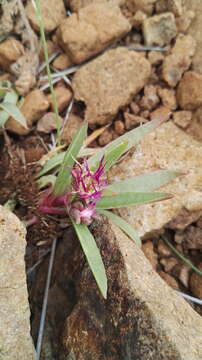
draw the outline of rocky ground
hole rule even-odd
[[[89,148],[100,148],[124,133],[153,119],[161,118],[166,122],[149,136],[121,162],[112,169],[108,181],[116,180],[154,170],[167,169],[181,171],[185,175],[165,186],[165,190],[175,195],[172,199],[156,204],[124,209],[118,212],[135,227],[143,240],[142,250],[154,269],[171,288],[193,296],[202,300],[202,277],[181,261],[163,241],[162,235],[171,241],[175,248],[202,270],[202,194],[201,190],[202,170],[202,53],[202,5],[201,0],[73,0],[41,0],[41,4],[56,97],[63,131],[61,136],[64,146],[68,146],[85,118],[89,123]],[[32,1],[11,0],[2,2],[0,25],[0,81],[10,80],[22,97],[20,108],[27,121],[27,130],[10,117],[1,133],[0,175],[1,179],[0,199],[2,204],[14,198],[16,202],[14,213],[25,223],[36,213],[38,194],[35,177],[49,151],[54,153],[56,130],[53,105],[44,65],[44,55],[39,42],[39,27]],[[56,273],[60,271],[61,261],[67,255],[61,244],[65,237],[63,230],[54,218],[48,217],[27,228],[26,266],[28,271],[42,257],[42,264],[27,277],[32,317],[32,335],[36,341],[48,262],[48,254],[53,238],[58,237],[61,242],[53,280],[43,354],[44,359],[66,359],[60,349],[61,338],[70,359],[103,359],[102,346],[106,347],[106,340],[98,344],[86,343],[95,355],[90,357],[87,349],[77,350],[82,346],[78,342],[83,332],[76,334],[75,323],[85,327],[85,316],[95,319],[91,313],[80,313],[81,304],[78,300],[78,292],[85,298],[81,285],[89,280],[84,272],[82,279],[77,280],[76,271],[81,271],[75,260],[80,256],[72,246],[71,240],[68,250],[74,257],[56,282]],[[127,342],[120,347],[120,360],[134,357],[138,359],[173,359],[200,360],[200,351],[186,355],[182,350],[185,345],[181,338],[178,345],[161,346],[160,354],[152,350],[157,346],[153,342],[143,351],[142,333],[139,329],[137,352],[126,353],[122,352],[126,345],[130,348],[131,332]],[[190,323],[199,325],[197,312],[201,315],[201,305],[187,306],[182,304],[184,311],[190,313]],[[122,306],[122,317],[126,316],[126,298],[121,296],[113,302]],[[147,306],[140,309],[144,317],[147,312],[153,317],[152,309],[143,295],[142,300]],[[113,285],[118,289],[124,286],[120,274],[127,277],[128,272],[120,270],[119,275],[121,280]],[[106,359],[119,359],[114,353],[113,337],[111,351],[106,353]],[[147,281],[161,288],[162,284],[153,274]],[[191,325],[193,333],[190,337],[191,349],[196,349],[197,345],[192,343],[197,326]],[[156,334],[159,320],[155,309],[155,325],[151,322],[152,331]],[[133,285],[128,286],[129,304],[133,303],[132,295]],[[97,317],[90,334],[91,339],[99,321]],[[165,331],[176,326],[172,324],[161,325]],[[117,247],[117,260],[122,252],[120,243]],[[150,272],[142,259],[139,265],[145,267],[145,273]],[[117,277],[117,269],[112,261],[113,275]],[[130,314],[128,322],[132,328],[132,320],[134,314]],[[114,240],[119,237],[114,229]],[[86,305],[89,310],[92,305],[90,301]],[[57,311],[58,306],[63,310],[63,314]],[[146,281],[142,269],[142,282]],[[115,324],[111,332],[116,335]],[[105,318],[105,326],[111,326]],[[122,329],[129,325],[123,322]],[[138,292],[135,298],[142,298]],[[75,355],[74,340],[77,345]],[[109,249],[113,249],[114,241]],[[117,334],[121,336],[120,328]]]

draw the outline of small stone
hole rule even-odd
[[[108,3],[99,3],[91,4],[81,9],[77,14],[73,14],[70,16],[62,23],[57,32],[58,40],[63,49],[74,63],[78,64],[84,61],[100,52],[112,43],[122,37],[130,31],[131,26],[127,19],[122,14],[119,7],[110,2]]]
[[[185,265],[182,266],[181,267],[181,268],[179,272],[178,278],[185,287],[188,288],[189,284],[190,272],[191,268]]]
[[[131,102],[130,105],[131,110],[133,114],[137,115],[139,113],[140,109],[139,105],[134,102]]]
[[[163,105],[167,108],[171,110],[175,110],[177,106],[177,104],[175,95],[175,91],[173,89],[159,88],[158,90],[158,94],[161,99]]]
[[[184,129],[186,129],[190,124],[192,120],[192,112],[190,111],[186,111],[181,110],[183,111],[177,111],[173,113],[173,120],[175,124]]]
[[[74,76],[72,84],[76,99],[84,102],[87,108],[85,114],[85,118],[91,126],[98,124],[103,125],[111,122],[113,118],[120,109],[130,103],[132,99],[144,86],[150,74],[150,65],[148,61],[140,56],[137,52],[131,51],[125,48],[120,47],[115,49],[110,50],[80,68]]]
[[[124,127],[124,123],[120,120],[116,120],[114,123],[114,129],[117,134],[120,135],[124,134],[125,131]]]
[[[157,255],[154,251],[154,249],[152,241],[148,241],[142,245],[142,250],[149,261],[154,269],[156,270],[157,265],[158,263],[157,259]]]
[[[63,70],[73,65],[72,61],[70,59],[67,54],[60,54],[53,62],[53,64],[52,64],[55,69],[59,70]]]
[[[148,59],[152,66],[157,66],[161,64],[163,62],[164,58],[165,57],[163,53],[159,51],[150,51],[148,55]]]
[[[40,3],[42,16],[44,24],[45,31],[47,32],[51,32],[57,28],[60,24],[66,17],[66,13],[63,0],[49,0],[48,2],[45,0],[41,0]],[[35,30],[38,31],[39,29],[39,23],[35,8],[32,2],[33,1],[29,1],[26,7],[26,14],[32,25]]]
[[[159,102],[159,98],[157,94],[157,88],[153,85],[146,85],[144,88],[144,95],[140,101],[139,103],[140,107],[146,110],[151,110],[155,108]]]
[[[124,115],[125,123],[125,127],[127,130],[131,130],[132,129],[136,126],[142,123],[144,123],[148,121],[143,117],[132,114],[125,112]]]
[[[176,290],[179,290],[179,286],[177,280],[176,282],[175,278],[168,274],[163,271],[159,271],[158,273],[163,280],[171,287]]]
[[[202,75],[195,72],[190,71],[185,73],[178,87],[177,92],[177,99],[179,104],[182,109],[189,110],[193,110],[199,108],[202,104]]]
[[[141,11],[149,15],[151,15],[153,11],[154,7],[154,2],[155,4],[156,0],[125,0],[123,6],[124,8],[124,5],[128,8],[131,13],[134,14],[138,11]]]
[[[35,122],[41,118],[49,107],[49,102],[43,92],[37,89],[32,91],[24,98],[24,101],[20,109],[20,110],[24,116],[27,121],[27,129],[25,128],[17,122],[14,118],[10,117],[6,123],[5,127],[8,130],[19,135],[25,135],[29,133],[34,122]]]
[[[68,88],[61,86],[57,86],[55,89],[56,100],[57,102],[58,107],[58,111],[61,112],[68,106],[71,100],[73,95],[72,94],[71,90],[68,89]],[[48,101],[50,102],[52,111],[54,111],[54,107],[52,101],[52,96],[50,93],[47,97]]]
[[[189,10],[187,11],[185,11],[180,17],[176,18],[176,22],[177,28],[179,33],[187,33],[188,30],[195,16],[195,13],[193,11]]]
[[[0,43],[0,67],[1,67],[5,70],[9,70],[11,64],[17,61],[18,58],[23,55],[24,49],[24,48],[20,41],[17,40],[13,38],[8,38],[8,39]]]
[[[150,113],[150,119],[152,120],[157,119],[161,119],[165,121],[169,120],[169,119],[171,115],[171,110],[164,106],[159,106],[157,109]]]
[[[182,0],[168,0],[168,10],[172,12],[177,17],[181,16],[183,12],[183,7]]]
[[[173,253],[172,252],[168,246],[166,246],[166,244],[161,240],[159,240],[158,245],[158,252],[160,256],[168,257],[169,256]]]
[[[168,258],[163,258],[160,260],[160,264],[163,265],[165,272],[169,272],[178,264],[178,260],[176,258],[172,257]]]
[[[176,231],[174,238],[175,242],[178,244],[182,244],[182,243],[184,240],[184,233],[179,231]]]
[[[194,186],[191,190],[191,196],[189,195],[189,191],[186,195],[186,207],[182,208],[180,214],[176,214],[178,215],[171,221],[167,224],[167,227],[174,230],[182,230],[184,229],[192,223],[197,221],[199,218],[202,212],[202,208],[201,206],[202,202],[202,198],[200,190],[199,188],[199,191],[194,190]],[[190,196],[192,200],[192,202],[190,202],[190,201]],[[193,211],[188,211],[191,209]],[[187,169],[184,170],[187,171]]]
[[[190,279],[189,286],[190,284],[190,288],[194,296],[202,300],[202,276],[201,276],[195,272],[192,272]],[[202,271],[202,263],[200,263],[197,267]]]
[[[66,144],[69,145],[74,137],[80,128],[84,120],[77,115],[73,113],[70,113],[69,117],[64,127],[64,129],[61,136],[61,140]]]
[[[47,112],[37,123],[37,131],[45,133],[49,133],[57,129],[57,127],[56,116],[54,112]],[[59,118],[61,125],[63,120],[60,116]]]
[[[163,46],[168,44],[176,37],[177,33],[175,18],[173,14],[168,12],[169,13],[158,14],[160,15],[155,15],[146,19],[143,24],[143,32],[144,38],[146,45],[150,46],[155,45]]]
[[[186,249],[193,249],[202,250],[202,229],[198,227],[191,225],[193,226],[189,226],[185,231],[184,238],[184,242]]]
[[[113,138],[113,134],[111,130],[110,132],[111,129],[106,129],[99,137],[98,141],[100,146],[104,146],[111,142]]]
[[[190,67],[191,61],[195,51],[196,45],[195,40],[189,35],[184,35],[180,34],[177,38],[176,42],[171,52],[171,55],[168,55],[165,59],[162,66],[162,77],[164,81],[168,83],[169,86],[174,87],[175,87],[180,80],[184,72]]]

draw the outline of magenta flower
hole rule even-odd
[[[83,224],[88,225],[92,222],[96,215],[96,202],[100,199],[102,194],[102,190],[106,187],[107,183],[107,179],[104,173],[105,164],[103,162],[103,158],[102,158],[97,169],[94,172],[89,169],[88,163],[86,159],[84,159],[83,164],[76,163],[74,167],[71,172],[72,176],[72,183],[70,188],[66,194],[60,196],[56,196],[52,193],[52,189],[45,191],[42,197],[39,202],[38,210],[45,214],[68,215],[78,224]]]
[[[98,167],[93,173],[89,168],[86,158],[81,166],[78,162],[72,170],[73,183],[72,185],[74,190],[75,190],[78,197],[85,200],[87,203],[91,203],[91,201],[98,202],[96,201],[100,199],[102,192],[102,190],[106,187],[107,183],[107,179],[104,175],[104,172],[105,164],[103,164],[103,159],[105,158],[102,158]]]
[[[81,224],[90,225],[92,221],[96,216],[96,212],[95,205],[93,204],[86,206],[81,202],[79,201],[75,201],[77,202],[73,203],[71,208],[70,209],[69,214],[76,223],[77,224]]]
[[[39,208],[38,206],[39,211],[43,213],[48,214],[64,215],[67,213],[67,209],[66,209],[70,198],[70,194],[66,194],[61,196],[56,196],[52,194],[52,189],[47,189],[49,190],[45,191],[39,202]]]

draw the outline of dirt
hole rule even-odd
[[[74,94],[80,92],[72,107],[71,114],[76,114],[78,121],[70,121],[66,129],[67,135],[63,136],[63,140],[68,146],[73,133],[78,130],[81,122],[86,116],[86,108],[88,113],[87,117],[90,124],[89,135],[96,129],[107,123],[108,127],[89,145],[94,148],[103,146],[124,133],[138,126],[142,122],[147,122],[159,116],[164,116],[167,120],[175,122],[178,126],[194,136],[197,140],[201,140],[202,124],[201,118],[198,114],[202,103],[201,75],[189,71],[195,46],[195,40],[190,47],[192,39],[185,29],[185,34],[179,36],[175,21],[177,25],[182,16],[180,7],[180,18],[176,13],[176,8],[169,8],[170,14],[166,17],[171,18],[171,34],[167,34],[166,40],[161,35],[162,27],[160,29],[152,28],[156,22],[156,18],[152,19],[152,13],[163,22],[163,15],[158,14],[158,5],[155,12],[154,4],[150,2],[147,9],[147,1],[143,2],[145,7],[131,10],[130,1],[120,11],[117,4],[107,5],[113,13],[113,5],[121,20],[125,25],[124,29],[113,30],[111,35],[105,39],[105,29],[100,26],[99,31],[102,35],[101,45],[97,43],[97,49],[89,45],[87,55],[77,56],[77,48],[86,48],[85,37],[81,39],[78,33],[78,44],[71,39],[74,45],[74,56],[71,56],[71,62],[67,61],[71,45],[59,47],[58,40],[59,35],[51,31],[60,27],[60,38],[62,29],[61,23],[64,16],[62,0],[62,19],[54,19],[54,24],[46,25],[49,33],[48,38],[52,43],[52,54],[59,50],[59,57],[63,58],[62,65],[54,59],[55,69],[62,69],[72,62],[80,65],[83,60],[90,59],[86,68],[82,67],[77,73],[76,77],[78,84],[73,80]],[[62,232],[61,219],[50,216],[43,216],[38,213],[37,208],[40,192],[37,186],[36,175],[40,168],[38,162],[51,146],[53,130],[48,134],[37,131],[37,123],[45,113],[53,111],[49,89],[42,90],[45,103],[45,107],[34,116],[34,121],[24,135],[20,136],[18,131],[8,128],[8,132],[0,135],[0,204],[4,204],[12,198],[16,201],[14,212],[27,226],[27,237],[26,266],[29,270],[50,247],[55,236],[60,239]],[[199,291],[195,293],[193,283],[197,284],[197,276],[192,279],[190,288],[191,271],[186,272],[178,258],[162,244],[160,236],[146,240],[143,246],[143,250],[161,277],[171,286],[193,296],[201,296]],[[17,25],[22,18],[22,13],[17,12],[16,20],[9,16],[8,32],[3,33],[8,38],[0,44],[0,53],[3,60],[0,63],[0,79],[7,75],[14,85],[16,77],[10,66],[18,61],[23,52],[29,52],[24,35],[26,30],[19,34],[16,29]],[[127,66],[121,69],[120,62],[124,67],[123,58],[116,59],[116,55],[110,55],[106,48],[109,44],[125,46],[143,46],[144,42],[148,44],[167,45],[167,51],[140,51],[137,56],[139,64],[146,64],[148,68],[144,81],[140,80],[140,85],[135,84],[135,80],[127,70]],[[201,244],[201,218],[180,231],[168,230],[168,236],[172,242],[195,266],[200,265],[202,248],[197,245],[192,249],[187,242],[187,235],[194,242]],[[72,97],[71,80],[75,77],[71,75],[67,78],[61,78],[58,88],[63,90],[61,97],[58,91],[58,103],[63,105],[59,108],[60,115],[63,120],[67,115],[68,106]],[[33,79],[26,88],[26,97],[43,85],[40,76],[45,74],[44,70],[40,74],[32,73]],[[31,308],[35,302],[42,303],[42,298],[34,298],[34,291],[35,285],[33,277],[28,277],[28,284]],[[93,38],[91,27],[94,19],[89,20],[87,7],[80,12],[86,14],[85,27],[89,24],[89,33],[92,38],[92,45],[97,40]],[[109,75],[108,64],[104,61],[108,56],[112,62],[113,82],[108,85]],[[130,80],[133,84],[128,94],[123,99],[123,94]],[[36,337],[39,322],[35,320],[32,330]],[[99,84],[99,70],[105,87],[103,93]],[[71,0],[71,10],[79,7],[79,2]],[[13,54],[11,43],[17,42],[20,52],[16,47]],[[36,52],[37,61],[42,65],[43,59]],[[34,215],[38,220],[33,225],[29,224]],[[200,306],[194,304],[196,311],[202,314]],[[41,283],[43,294],[46,273]],[[121,52],[112,48],[111,54],[115,54]],[[142,12],[137,17],[133,17],[137,10]],[[146,30],[141,31],[141,26],[144,21]],[[130,30],[129,22],[137,27]],[[105,116],[107,120],[99,121],[99,117]],[[139,70],[137,76],[142,76],[141,65]],[[119,87],[123,87],[121,94],[117,94]],[[24,115],[30,114],[30,105]],[[55,1],[51,3],[53,14]],[[104,50],[104,55],[99,55],[100,50]],[[73,21],[79,16],[75,12]],[[32,14],[28,14],[33,25]],[[121,49],[124,54],[130,51]],[[117,64],[119,72],[114,71]],[[148,23],[151,28],[148,35]],[[43,260],[47,261],[49,254]],[[64,92],[67,93],[64,101]],[[112,103],[116,105],[111,109]],[[36,23],[32,30],[36,29]],[[172,38],[178,38],[177,42]],[[93,60],[94,55],[98,56]]]

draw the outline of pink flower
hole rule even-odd
[[[90,225],[94,218],[96,214],[95,204],[94,206],[94,204],[86,206],[82,203],[79,201],[77,201],[73,203],[71,208],[70,209],[69,214],[76,223],[77,224],[81,224]]]
[[[39,206],[38,208],[40,212],[47,214],[52,214],[63,215],[67,214],[67,208],[66,210],[69,200],[70,196],[71,195],[67,194],[60,196],[56,196],[52,194],[52,190],[48,189],[49,190],[45,191],[39,202]]]
[[[97,202],[100,198],[102,194],[102,191],[107,184],[107,179],[104,175],[104,170],[105,164],[103,164],[103,158],[102,158],[98,167],[93,173],[89,168],[86,158],[81,166],[78,162],[72,170],[73,182],[72,187],[73,185],[73,188],[76,192],[78,197],[87,201],[88,202],[94,201]]]

